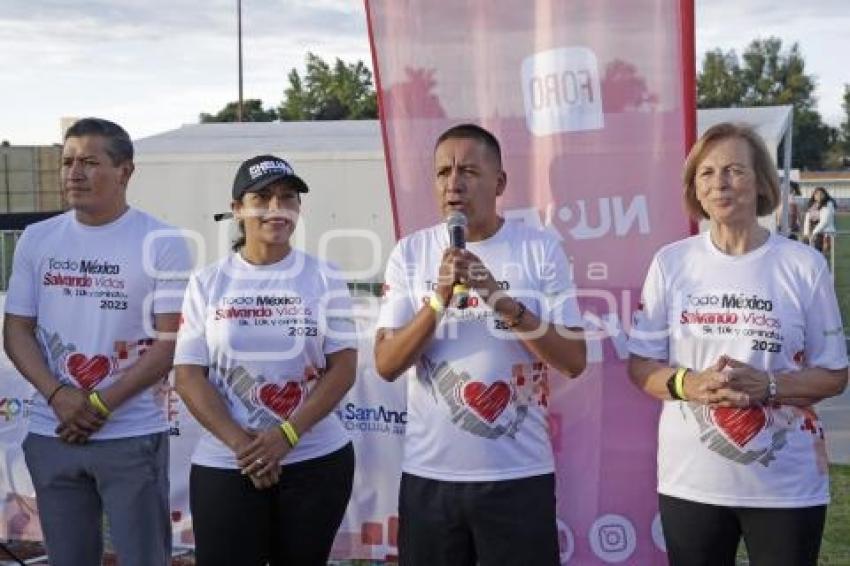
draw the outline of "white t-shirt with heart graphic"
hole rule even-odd
[[[115,382],[152,344],[153,314],[179,313],[192,260],[185,240],[177,230],[140,211],[130,208],[117,220],[102,226],[89,226],[78,222],[71,211],[27,227],[17,244],[5,307],[6,313],[37,318],[37,338],[50,368],[59,380],[87,390],[103,388]],[[144,435],[169,429],[165,412],[167,384],[163,382],[130,399],[116,409],[101,429],[90,437],[94,440],[110,439]],[[57,418],[40,394],[35,394],[30,419],[30,432],[56,437]]]
[[[535,359],[499,317],[472,291],[469,308],[460,310],[450,304],[416,366],[416,376],[408,377],[408,412],[403,469],[410,474],[445,481],[498,481],[551,473],[554,468],[547,416],[549,391],[547,367]],[[482,260],[506,294],[522,301],[535,315],[566,327],[583,327],[568,262],[555,236],[510,219],[488,240],[468,243],[467,248]],[[376,327],[399,328],[407,324],[432,296],[443,251],[449,246],[446,226],[442,224],[416,232],[401,240],[390,255],[386,272],[387,290]]]
[[[326,355],[357,346],[348,288],[330,266],[298,250],[292,250],[282,261],[268,265],[251,265],[238,254],[233,254],[201,270],[190,278],[183,307],[183,321],[177,340],[174,364],[207,366],[209,379],[225,401],[234,419],[246,429],[263,430],[277,425],[303,403],[321,377],[326,364]],[[332,412],[301,436],[299,444],[282,459],[285,464],[311,459],[336,451],[350,441],[336,413]],[[230,469],[238,468],[233,452],[210,432],[205,432],[192,457],[193,464]]]
[[[629,348],[633,354],[697,370],[708,368],[724,354],[761,370],[792,371],[808,367],[840,369],[848,365],[841,318],[829,269],[820,253],[794,241],[773,234],[760,248],[741,256],[727,256],[715,248],[707,232],[663,247],[653,259],[643,288],[641,308],[635,312]],[[821,505],[829,501],[827,462],[823,426],[813,409],[787,406],[713,410],[702,404],[665,400],[659,426],[658,491],[666,495],[715,505],[776,508]]]

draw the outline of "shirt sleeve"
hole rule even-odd
[[[385,276],[384,294],[375,328],[389,328],[394,329],[404,327],[415,315],[411,302],[411,292],[405,270],[401,245],[399,243],[392,251],[388,260]]]
[[[559,242],[551,238],[546,245],[544,255],[544,262],[539,271],[542,281],[543,300],[541,317],[551,323],[566,327],[583,328],[584,324],[577,300],[577,291],[572,278],[572,271],[568,260]]]
[[[834,224],[834,207],[832,202],[828,202],[826,206],[822,207],[819,214],[819,220],[817,225],[813,230],[812,234],[815,235],[822,233]]]
[[[206,315],[208,299],[200,283],[199,279],[196,275],[191,277],[185,291],[181,315],[181,322],[176,341],[174,359],[174,365],[196,365],[208,367],[210,363],[210,358],[206,335]]]
[[[831,274],[825,262],[821,262],[822,266],[816,278],[811,298],[805,309],[805,366],[810,367],[818,367],[828,369],[844,369],[848,364],[843,325]]]
[[[642,291],[640,302],[633,314],[628,346],[630,353],[641,357],[665,361],[669,360],[669,330],[667,297],[668,291],[665,287],[665,282],[659,259],[656,254],[649,268]]]
[[[322,311],[320,321],[320,330],[323,336],[323,353],[327,355],[345,349],[357,349],[357,344],[356,323],[355,323],[351,298],[347,285],[341,278],[329,273],[326,277],[327,291],[322,302]]]
[[[157,246],[154,259],[155,267],[154,273],[155,283],[153,310],[154,314],[175,313],[180,313],[183,302],[183,297],[192,268],[192,259],[186,239],[180,230],[159,230],[153,245]]]
[[[813,219],[812,217],[813,213],[812,209],[807,209],[803,215],[803,237],[810,237],[812,228],[811,229],[811,224]]]
[[[9,281],[5,304],[5,312],[10,314],[29,317],[36,317],[37,313],[39,282],[32,256],[31,231],[27,229],[23,232],[16,245],[13,259],[11,276]]]

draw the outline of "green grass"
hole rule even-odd
[[[832,565],[850,565],[850,465],[831,465],[830,470],[832,502],[828,509],[826,526],[822,546],[820,563]]]
[[[850,465],[830,465],[830,472],[832,503],[828,507],[826,522],[818,564],[825,565],[845,566],[850,565]],[[749,565],[743,541],[738,554],[737,565]]]
[[[836,247],[834,272],[835,278],[835,288],[845,328],[845,335],[850,335],[850,214],[842,213],[836,215],[836,228],[839,233],[837,240]]]
[[[826,526],[821,551],[821,564],[850,566],[850,465],[831,465],[830,470],[832,502],[828,510]],[[850,214],[839,212],[836,216],[836,228],[839,233],[836,244],[834,272],[835,278],[835,287],[845,329],[845,336],[850,336]]]

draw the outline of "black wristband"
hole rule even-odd
[[[682,400],[682,397],[676,392],[675,383],[676,372],[674,371],[668,379],[666,385],[668,391],[672,399],[677,400]]]
[[[60,383],[50,394],[47,398],[46,400],[46,404],[50,407],[52,401],[58,392],[62,389],[68,385],[65,383]]]

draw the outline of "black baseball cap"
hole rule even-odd
[[[244,193],[257,191],[274,182],[282,180],[287,182],[295,190],[302,193],[308,192],[308,186],[301,178],[297,176],[289,163],[283,159],[272,155],[260,155],[244,161],[240,166],[234,179],[232,193],[233,200],[240,200]]]

